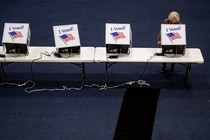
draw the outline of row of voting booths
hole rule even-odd
[[[131,53],[132,43],[132,32],[130,24],[106,23],[105,28],[105,42],[106,52],[109,57],[113,56],[128,55]],[[31,35],[30,28],[28,23],[5,23],[4,28],[2,42],[3,47],[5,51],[5,54],[26,54],[30,53],[28,48],[30,45],[30,41]],[[65,25],[53,26],[54,39],[56,51],[61,54],[65,54],[72,55],[74,54],[79,55],[81,46],[78,25],[76,24],[68,24],[70,25]],[[186,29],[185,24],[161,24],[161,37],[162,53],[184,54],[186,45]]]

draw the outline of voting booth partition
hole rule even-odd
[[[105,36],[105,40],[106,52],[108,57],[115,56],[123,55],[124,54],[129,55],[130,53],[130,49],[132,46],[132,33],[131,29],[130,24],[122,24],[106,23]]]
[[[177,54],[181,55],[185,55],[186,41],[186,28],[185,24],[161,24],[161,39],[162,53],[163,55],[168,54],[172,54],[177,55]]]
[[[54,36],[55,41],[55,45],[57,52],[63,55],[79,55],[80,53],[80,46],[81,48],[79,33],[78,29],[78,25],[76,24],[72,24],[68,25],[65,25],[53,26]]]
[[[120,24],[106,23],[106,27],[105,42],[106,47],[81,47],[78,28],[77,24],[54,26],[53,27],[55,43],[55,47],[29,47],[30,39],[30,31],[29,24],[23,23],[5,23],[4,32],[2,42],[4,47],[0,47],[0,54],[3,54],[5,50],[7,54],[15,54],[18,56],[22,53],[26,56],[25,57],[12,57],[0,58],[0,67],[3,71],[4,64],[1,62],[34,62],[35,59],[37,63],[38,62],[66,62],[74,64],[82,68],[83,80],[83,86],[85,79],[85,63],[96,62],[105,62],[106,80],[106,84],[108,80],[108,68],[113,64],[121,62],[131,62],[146,63],[150,62],[155,63],[182,63],[186,68],[186,78],[190,82],[191,66],[192,63],[203,63],[204,61],[200,49],[193,49],[187,48],[185,54],[186,38],[186,29],[184,24],[161,24],[161,39],[162,50],[164,53],[177,54],[181,54],[183,57],[176,57],[176,59],[168,57],[155,57],[151,58],[156,52],[160,52],[161,48],[132,48],[132,52],[131,54],[132,40],[132,33],[131,29],[130,24]],[[69,56],[74,55],[71,59],[66,59],[67,57],[60,58],[56,55],[48,56],[42,56],[40,59],[40,54],[45,51],[50,52],[54,52],[56,47],[58,53]],[[119,56],[123,56],[116,59],[110,59],[112,58],[116,58]],[[27,56],[24,54],[28,54]]]
[[[30,39],[31,35],[30,28],[28,23],[5,23],[4,28],[3,36],[2,41],[3,46],[6,54],[8,55],[6,56],[15,55],[23,54],[27,55],[29,53],[28,48],[30,44]]]

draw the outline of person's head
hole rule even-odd
[[[180,16],[178,12],[174,11],[173,11],[169,14],[168,19],[173,23],[175,23],[180,21]]]

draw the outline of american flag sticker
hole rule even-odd
[[[67,44],[67,42],[71,41],[69,40],[74,40],[76,38],[71,34],[64,34],[60,36],[59,36],[62,41],[66,44]]]
[[[127,37],[122,33],[124,32],[114,32],[110,34],[112,35],[112,36],[117,43],[118,38],[119,39],[123,39]]]
[[[166,35],[169,39],[172,43],[173,41],[174,40],[182,38],[179,34],[180,33],[176,33],[170,32],[172,33],[167,33]]]
[[[22,38],[23,36],[21,32],[19,31],[11,31],[13,32],[8,32],[8,33],[13,41],[14,41],[14,39],[18,38]]]

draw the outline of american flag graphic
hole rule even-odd
[[[122,33],[124,32],[115,32],[111,33],[111,34],[115,41],[119,39],[123,39],[127,37]]]
[[[71,34],[64,34],[58,37],[62,38],[61,39],[65,44],[71,40],[74,40],[76,38]]]
[[[23,36],[21,32],[19,31],[11,31],[13,32],[8,32],[10,36],[12,39],[13,40],[17,38],[22,38]]]
[[[173,32],[166,34],[169,39],[171,42],[176,39],[180,39],[182,37],[178,34],[180,33],[171,33]]]

